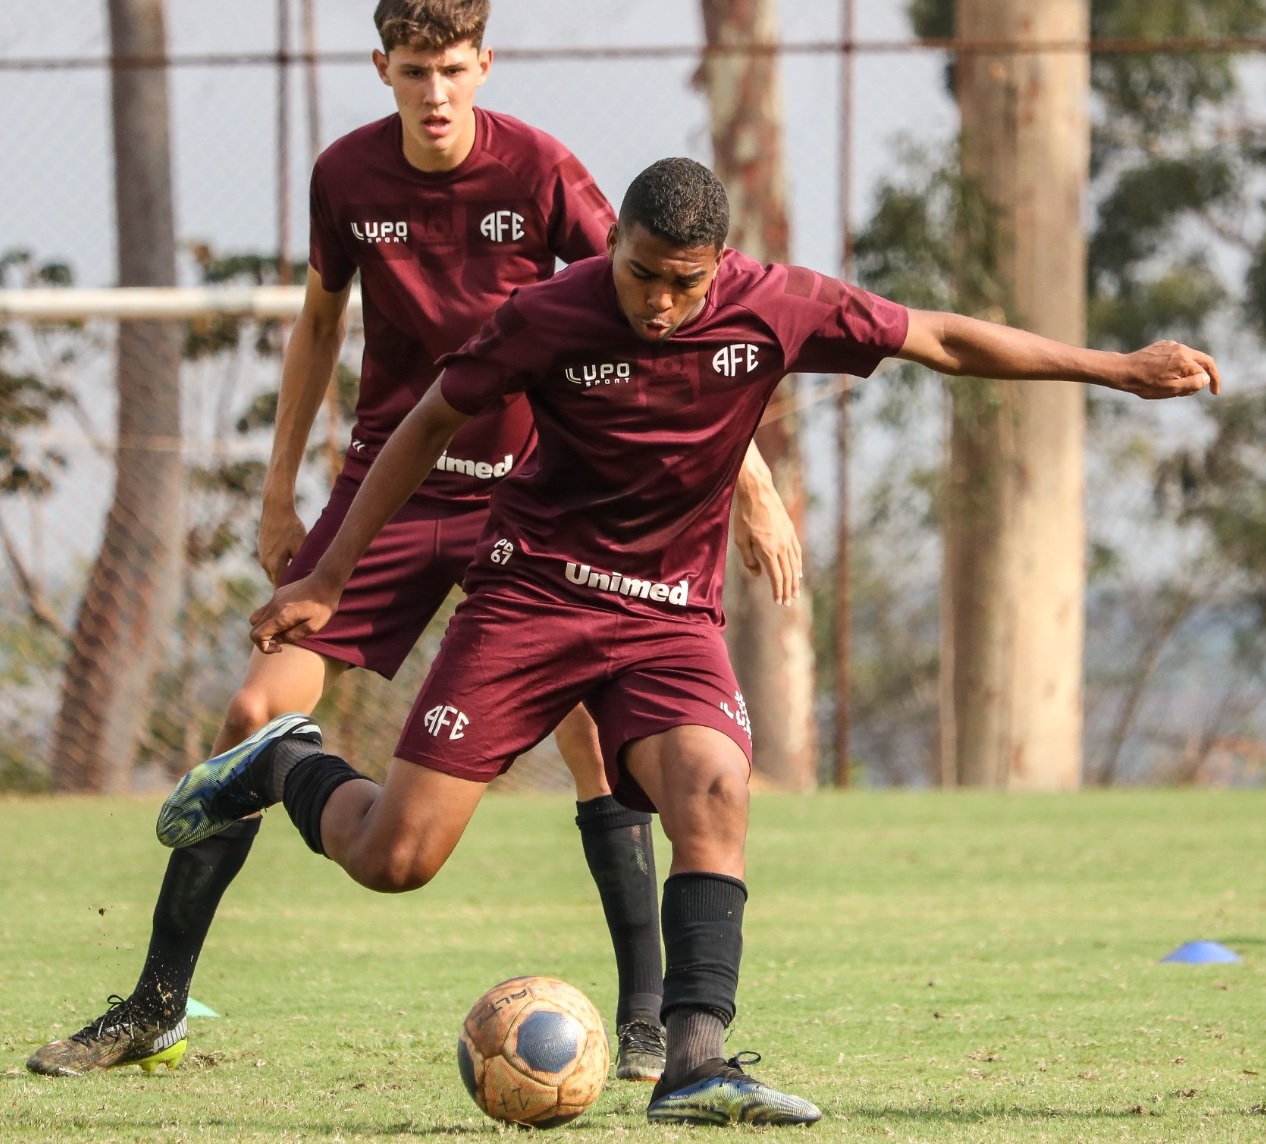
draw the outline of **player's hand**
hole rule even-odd
[[[291,504],[284,509],[270,509],[266,502],[261,512],[258,545],[258,561],[274,587],[278,584],[283,574],[306,537],[308,531]]]
[[[274,654],[283,650],[284,644],[293,643],[318,631],[325,626],[336,609],[341,591],[328,587],[315,573],[278,589],[270,600],[250,616],[252,642],[265,654]]]
[[[1221,393],[1220,375],[1214,359],[1206,353],[1173,341],[1158,341],[1126,356],[1127,374],[1119,388],[1148,400],[1155,400],[1190,395],[1208,386],[1212,394]]]
[[[758,577],[763,569],[770,579],[774,602],[788,607],[799,596],[803,570],[801,546],[793,524],[780,498],[771,484],[762,483],[752,492],[741,492],[736,498],[733,540],[746,568]]]

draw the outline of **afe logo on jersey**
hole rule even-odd
[[[409,234],[409,225],[407,221],[379,221],[359,223],[354,222],[350,224],[354,236],[361,241],[372,243],[401,243],[407,241]]]
[[[586,388],[601,385],[624,384],[631,380],[631,365],[626,362],[618,362],[570,367],[565,370],[565,376],[568,381]]]
[[[480,221],[480,231],[484,236],[497,243],[522,240],[525,233],[523,216],[510,210],[498,210],[488,214]]]
[[[712,365],[717,372],[727,377],[737,376],[741,369],[748,374],[757,368],[758,347],[752,344],[741,343],[731,345],[720,350],[713,356]]]
[[[446,737],[451,740],[464,738],[464,728],[469,722],[469,717],[452,705],[442,704],[432,708],[425,713],[423,721],[426,728],[434,737],[439,738],[447,731]]]

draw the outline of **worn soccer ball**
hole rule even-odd
[[[495,1120],[540,1128],[555,1127],[576,1118],[595,1101],[606,1080],[609,1064],[609,1045],[600,1014],[586,996],[574,987],[550,977],[524,976],[501,982],[482,995],[467,1015],[458,1042],[458,1062],[464,1085],[480,1109]]]

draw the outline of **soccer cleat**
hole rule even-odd
[[[153,1018],[135,1009],[130,1001],[113,995],[107,999],[110,1006],[107,1012],[70,1037],[44,1045],[27,1060],[26,1068],[34,1073],[50,1076],[78,1076],[96,1069],[108,1069],[135,1064],[150,1074],[163,1065],[172,1070],[180,1064],[187,1047],[187,1019],[183,1012],[176,1018]]]
[[[725,1125],[743,1123],[755,1125],[813,1124],[821,1118],[822,1112],[810,1101],[771,1089],[743,1071],[742,1065],[759,1062],[760,1056],[755,1053],[741,1053],[727,1060],[712,1058],[694,1069],[672,1090],[667,1090],[662,1079],[655,1087],[647,1112],[647,1120],[654,1123],[701,1125]]]
[[[271,747],[284,738],[300,738],[321,746],[320,729],[305,714],[291,713],[276,718],[238,745],[200,764],[183,777],[160,809],[156,829],[159,841],[171,848],[187,847],[223,830],[236,821],[262,810],[276,801],[271,794]]]
[[[617,1027],[618,1047],[616,1069],[616,1079],[652,1082],[659,1080],[663,1072],[666,1052],[666,1036],[664,1028],[658,1021],[639,1018],[635,1018]]]

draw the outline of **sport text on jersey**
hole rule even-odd
[[[502,460],[497,462],[477,461],[451,457],[444,451],[433,466],[436,471],[462,474],[482,480],[486,480],[504,477],[512,470],[515,460],[513,455],[507,453]]]
[[[408,241],[409,231],[408,221],[398,220],[396,221],[379,221],[351,222],[350,226],[354,237],[361,241],[369,243],[402,243]]]
[[[590,565],[567,562],[564,573],[569,582],[602,592],[630,597],[668,603],[680,607],[687,607],[689,587],[687,579],[683,579],[675,585],[631,577],[626,577],[619,573],[606,573],[593,570]]]

